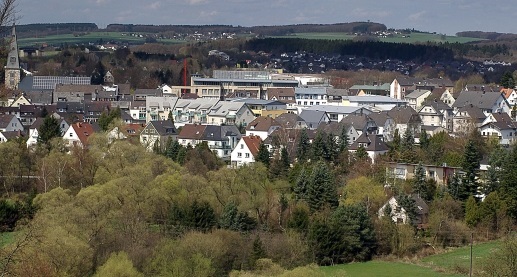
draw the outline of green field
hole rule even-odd
[[[442,36],[438,34],[420,33],[411,33],[408,38],[401,35],[397,35],[393,37],[379,38],[380,41],[387,42],[402,43],[431,42],[443,42],[456,43],[454,42],[464,43],[482,40],[477,38],[460,37],[454,36]],[[354,38],[356,36],[343,33],[334,33],[331,32],[327,33],[296,33],[292,35],[282,36],[273,36],[280,38],[296,38],[317,39],[340,40],[349,40]]]
[[[459,248],[443,253],[429,256],[413,264],[400,262],[377,261],[373,261],[362,263],[354,263],[324,267],[320,267],[321,271],[327,276],[331,277],[338,276],[348,276],[352,277],[375,276],[387,277],[396,276],[419,276],[430,277],[434,276],[438,277],[443,276],[463,276],[468,275],[470,263],[470,247],[465,247]],[[473,250],[473,273],[480,272],[483,261],[496,249],[501,245],[501,241],[496,241],[474,245]]]
[[[4,233],[0,233],[0,248],[2,248],[7,245],[13,242],[14,240],[15,232],[2,232]]]
[[[431,266],[434,268],[438,268],[450,271],[459,271],[468,273],[470,265],[470,247],[462,247],[446,253],[433,255],[423,258],[422,262]],[[501,241],[496,241],[494,242],[488,242],[474,245],[473,250],[473,270],[474,272],[481,269],[482,264],[484,260],[491,255],[491,253],[501,245]]]
[[[113,40],[118,41],[122,41],[137,44],[142,44],[145,42],[145,38],[131,36],[125,35],[121,32],[93,32],[80,36],[74,36],[73,34],[53,35],[41,37],[33,38],[24,38],[18,39],[19,46],[29,46],[40,45],[44,43],[51,45],[59,45],[63,43],[74,44],[80,44],[97,43],[101,38],[105,43]],[[181,43],[185,43],[185,41],[173,40],[169,39],[157,40],[167,44]]]
[[[326,267],[321,267],[322,272],[327,276],[332,277],[344,276],[355,277],[368,277],[372,276],[381,277],[410,276],[428,277],[453,276],[463,276],[461,275],[456,275],[438,272],[426,267],[410,264],[396,262],[374,261],[363,263],[354,263],[342,265]]]

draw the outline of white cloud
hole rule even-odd
[[[187,3],[191,5],[194,5],[205,4],[209,2],[209,0],[187,0]]]
[[[158,9],[161,7],[161,2],[157,1],[158,2],[154,2],[146,6],[147,9],[157,10]]]
[[[373,18],[382,18],[386,17],[390,15],[390,13],[391,12],[383,10],[385,11],[366,10],[361,8],[357,8],[353,10],[352,9],[351,15],[354,16],[366,19]]]
[[[422,11],[415,13],[408,16],[408,19],[411,21],[418,21],[422,20],[424,16],[427,12],[425,11]]]

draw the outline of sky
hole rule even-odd
[[[41,23],[96,23],[101,29],[112,23],[170,25],[184,24],[189,25],[220,24],[237,26],[278,25],[313,23],[321,24],[363,21],[379,22],[390,28],[403,29],[408,28],[451,35],[461,31],[491,31],[505,33],[517,33],[517,3],[513,0],[144,0],[143,0],[17,0],[19,19],[17,24]]]

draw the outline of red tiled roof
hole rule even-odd
[[[504,98],[508,99],[513,91],[513,89],[509,88],[508,89],[502,88],[501,89],[501,93],[506,97]]]
[[[83,146],[87,144],[88,139],[94,132],[92,125],[88,123],[83,122],[79,122],[72,125],[72,126]]]
[[[262,141],[260,137],[258,136],[243,136],[242,138],[246,144],[253,156],[256,156],[259,151],[259,148]]]
[[[267,131],[273,126],[280,126],[272,117],[259,116],[251,122],[248,125],[246,129],[248,131]]]
[[[190,124],[185,124],[181,129],[181,131],[178,135],[178,139],[193,139],[200,140],[203,136],[206,125]]]

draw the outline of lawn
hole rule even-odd
[[[372,276],[381,277],[410,276],[428,277],[463,276],[461,275],[455,275],[438,272],[426,267],[398,262],[374,261],[362,263],[353,263],[341,265],[325,267],[320,267],[321,271],[328,277],[348,276],[351,277],[368,277]]]
[[[458,271],[468,273],[470,265],[470,246],[462,247],[445,253],[433,255],[423,258],[422,262],[436,268],[440,268],[449,271]],[[501,241],[490,242],[477,244],[473,246],[473,271],[475,272],[481,269],[483,260],[490,256],[491,253],[501,245]]]
[[[63,43],[74,44],[80,44],[97,43],[101,38],[104,42],[113,41],[117,41],[128,42],[138,44],[142,44],[145,42],[145,38],[142,38],[133,36],[125,35],[121,32],[91,32],[87,34],[80,36],[75,36],[72,34],[53,35],[41,37],[33,38],[24,38],[18,39],[18,44],[21,46],[27,46],[40,45],[44,43],[52,45],[59,45]],[[167,44],[178,43],[184,43],[184,41],[173,40],[169,39],[159,40],[159,41]]]
[[[13,242],[14,240],[15,232],[2,232],[4,233],[0,233],[0,248],[2,248],[7,245]]]
[[[395,35],[394,37],[380,38],[380,41],[386,42],[403,43],[432,42],[466,43],[469,42],[482,40],[483,39],[471,38],[467,37],[447,36],[443,36],[439,34],[421,33],[411,33],[409,36],[403,37],[403,35]],[[354,38],[355,36],[344,33],[334,32],[325,32],[321,33],[295,33],[291,35],[281,36],[273,36],[280,38],[294,38],[317,39],[340,40],[349,40]]]

